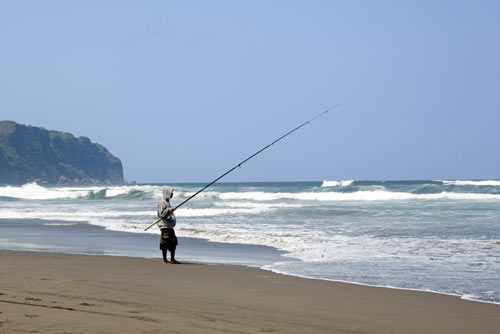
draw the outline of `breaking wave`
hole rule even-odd
[[[439,199],[460,200],[500,200],[500,194],[463,193],[444,192],[424,194],[417,194],[406,192],[401,192],[382,190],[377,190],[373,191],[360,191],[344,193],[342,192],[304,192],[300,193],[284,192],[275,193],[269,192],[230,192],[215,194],[217,193],[207,193],[206,196],[216,196],[223,200],[242,200],[265,201],[288,200],[323,201],[381,201],[410,200],[414,199],[421,200],[435,200]]]
[[[111,198],[136,199],[158,199],[161,195],[161,188],[158,186],[110,186],[66,187],[45,187],[32,182],[21,186],[10,186],[0,187],[0,200],[15,199],[33,200],[80,199],[106,199]]]
[[[354,180],[348,180],[332,181],[328,181],[324,180],[321,186],[322,187],[344,187],[349,186],[353,184]]]
[[[444,179],[443,184],[457,185],[461,186],[465,185],[478,186],[500,186],[500,180],[482,180],[478,181],[470,180],[445,180]]]
[[[485,181],[428,181],[432,182],[442,182],[441,184],[420,182],[411,184],[411,188],[405,183],[397,182],[389,183],[346,180],[348,181],[323,181],[320,188],[312,186],[300,192],[277,192],[270,189],[264,189],[260,191],[233,191],[229,188],[219,187],[214,190],[201,193],[195,198],[196,201],[221,202],[228,206],[232,202],[251,201],[253,206],[258,205],[262,202],[283,201],[310,201],[327,202],[350,201],[387,201],[410,200],[500,200],[500,192],[496,187],[500,186],[500,181],[491,180]],[[75,187],[44,187],[34,183],[21,186],[10,186],[0,187],[0,201],[31,200],[106,200],[110,199],[155,201],[161,197],[161,186],[151,185]],[[469,186],[489,186],[495,189],[489,192],[474,190],[470,192],[451,188],[448,185]],[[181,201],[195,193],[179,186],[174,199]],[[367,182],[366,186],[359,185]],[[357,187],[348,187],[355,184]],[[406,188],[401,188],[402,183]]]

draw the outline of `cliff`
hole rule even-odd
[[[23,125],[10,121],[0,121],[0,184],[22,184],[33,182],[52,184],[111,184],[124,183],[122,164],[120,160],[109,152],[104,146],[92,142],[86,137],[75,137],[69,133],[50,131],[43,128]]]

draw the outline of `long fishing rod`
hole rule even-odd
[[[264,147],[241,162],[208,184],[202,188],[178,205],[172,210],[176,210],[187,202],[219,180],[237,168],[241,167],[241,165],[248,161],[268,148],[286,137],[299,129],[320,117],[332,110],[340,106],[340,104],[338,104],[326,110],[314,117],[298,126],[292,130],[291,130],[271,143]],[[159,218],[144,230],[145,231],[147,230],[159,222],[163,218]]]

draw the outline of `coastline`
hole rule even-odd
[[[325,333],[340,332],[379,333],[395,332],[406,333],[497,333],[500,329],[500,305],[465,300],[455,296],[434,293],[367,286],[277,274],[257,268],[223,265],[190,264],[180,265],[162,265],[159,260],[112,256],[97,256],[1,250],[0,254],[2,283],[0,294],[0,331],[22,331],[37,330],[46,333],[70,332],[74,333],[91,331],[109,333],[120,331],[124,333],[187,332],[214,333],[223,331],[249,333],[265,332],[290,333]]]
[[[0,251],[17,251],[40,252],[96,256],[128,257],[142,259],[150,259],[159,258],[160,252],[157,247],[159,237],[155,234],[123,232],[108,230],[103,227],[77,221],[62,220],[53,222],[39,219],[14,219],[0,219],[0,226],[2,233],[0,240]],[[201,238],[181,237],[181,244],[177,255],[181,261],[196,264],[219,265],[229,265],[258,268],[272,273],[307,279],[350,284],[369,287],[421,292],[457,297],[464,300],[499,305],[500,303],[467,297],[466,295],[426,289],[417,289],[386,285],[378,285],[346,280],[307,276],[283,271],[273,268],[273,263],[291,261],[293,257],[286,257],[286,252],[271,246],[216,242]]]
[[[61,220],[55,221],[35,219],[0,219],[0,250],[50,252],[72,254],[118,256],[144,258],[154,258],[162,256],[159,247],[159,233],[137,233],[108,230],[101,226],[94,225],[79,221]],[[279,261],[286,261],[290,258],[282,256],[287,253],[270,246],[213,242],[206,239],[189,237],[179,237],[179,243],[178,256],[180,260],[209,264],[213,263],[259,267]]]
[[[422,289],[408,288],[386,285],[380,285],[370,284],[352,281],[325,278],[309,277],[309,276],[293,274],[281,271],[264,267],[259,268],[263,270],[272,272],[276,274],[284,275],[302,278],[307,279],[325,281],[342,283],[362,286],[375,288],[392,289],[406,291],[410,291],[428,293],[436,294],[440,295],[456,297],[462,300],[495,305],[500,306],[500,302],[496,302],[490,301],[471,298],[466,295],[462,295],[457,293],[450,293],[439,291],[432,290],[428,289]]]

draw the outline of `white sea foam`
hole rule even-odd
[[[462,185],[483,186],[500,186],[500,180],[480,180],[476,181],[472,180],[445,180],[444,179],[443,184]]]
[[[372,261],[392,258],[401,261],[417,261],[423,264],[438,259],[451,259],[455,262],[461,262],[474,261],[476,256],[480,256],[480,250],[494,246],[494,240],[470,240],[447,238],[426,238],[396,237],[379,238],[366,235],[354,236],[339,234],[329,234],[320,228],[308,227],[297,225],[271,225],[257,219],[249,223],[239,222],[233,225],[225,223],[199,223],[192,221],[187,222],[177,227],[178,235],[183,236],[207,238],[211,241],[218,242],[252,244],[272,246],[289,252],[288,256],[308,262],[343,261]]]
[[[114,187],[112,188],[106,188],[106,197],[114,197],[127,194],[133,189],[129,187]]]
[[[265,212],[270,210],[271,208],[262,207],[260,208],[200,208],[202,209],[183,208],[182,210],[176,211],[176,217],[206,217],[222,215],[247,214],[257,214]]]
[[[355,181],[353,180],[346,180],[330,181],[324,180],[321,186],[322,187],[337,187],[339,186],[344,187],[349,186]]]
[[[89,221],[91,224],[94,218],[112,218],[112,219],[128,217],[142,217],[153,216],[154,211],[92,211],[83,209],[77,210],[67,210],[61,209],[57,211],[52,211],[52,208],[46,211],[38,207],[36,211],[31,208],[13,210],[8,208],[2,208],[0,211],[0,218],[5,219],[33,219],[58,220],[80,221],[82,222]]]
[[[115,210],[109,209],[104,211],[100,211],[86,207],[80,207],[77,212],[72,206],[60,207],[56,210],[52,207],[36,206],[38,207],[16,208],[0,208],[0,219],[40,219],[52,222],[68,221],[87,222],[91,224],[101,226],[111,230],[128,231],[133,232],[140,232],[136,226],[147,226],[156,219],[156,211],[153,207],[151,210]],[[185,207],[175,213],[178,218],[191,217],[214,217],[224,215],[255,215],[271,211],[280,206],[262,204],[260,205],[245,207],[227,207],[205,208],[193,208]],[[126,221],[131,223],[123,230],[124,224],[117,223],[121,221]]]
[[[213,203],[217,206],[236,208],[257,208],[262,209],[260,208],[266,209],[277,208],[281,209],[286,208],[299,208],[305,206],[301,204],[292,204],[280,202],[274,203],[270,203],[248,202],[244,202],[236,201],[228,202],[223,201]]]
[[[38,199],[42,200],[55,199],[73,199],[87,196],[92,191],[97,191],[101,189],[97,187],[81,188],[74,187],[76,188],[49,188],[43,187],[35,183],[31,183],[20,186],[10,186],[0,187],[0,196],[22,199]]]
[[[145,198],[156,199],[161,197],[161,188],[157,186],[100,186],[78,187],[45,187],[41,186],[36,183],[31,183],[20,186],[8,186],[0,187],[0,196],[20,199],[37,200],[68,199],[73,199],[86,198],[104,191],[106,198],[121,196],[137,191],[143,192]]]
[[[240,192],[212,193],[212,195],[224,200],[242,200],[265,201],[288,200],[323,201],[383,201],[406,200],[418,199],[423,200],[435,200],[439,199],[460,200],[500,200],[500,194],[455,193],[449,192],[445,192],[430,194],[416,194],[405,192],[400,192],[380,190],[374,191],[361,191],[345,193],[339,192],[304,192],[300,193],[284,192]]]
[[[49,226],[74,226],[78,224],[79,223],[65,222],[57,222],[50,221],[42,223],[42,225]]]
[[[231,204],[230,201],[252,201],[252,208],[263,204],[261,202],[291,200],[308,201],[372,201],[415,200],[437,200],[441,199],[456,200],[500,200],[500,194],[478,193],[468,193],[446,192],[426,194],[416,194],[408,192],[389,191],[384,189],[375,188],[370,190],[351,192],[323,191],[293,192],[271,192],[261,191],[239,192],[208,191],[198,195],[194,200],[201,201],[208,201],[218,203],[221,199],[228,206],[238,207],[238,204]],[[8,197],[20,199],[39,200],[68,199],[82,199],[98,197],[107,198],[125,198],[137,195],[140,199],[155,200],[161,198],[161,186],[129,186],[107,187],[101,186],[97,187],[43,187],[35,183],[31,183],[21,186],[10,186],[0,187],[0,197]],[[499,181],[489,180],[491,181],[442,181],[449,184],[466,185],[496,185]],[[176,199],[181,200],[190,196],[191,192],[177,191]],[[327,182],[335,182],[341,186],[346,186],[353,181],[323,181]],[[288,204],[283,203],[275,206],[284,207]]]
[[[106,187],[106,197],[108,198],[121,196],[130,194],[136,191],[143,193],[143,198],[148,199],[152,199],[156,200],[161,198],[162,194],[161,187],[159,186],[141,185],[136,185],[132,186],[122,186]]]

